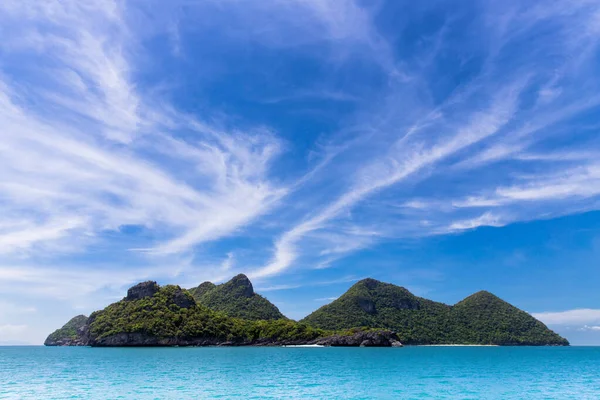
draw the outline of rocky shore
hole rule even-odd
[[[44,344],[48,346],[80,346],[103,347],[172,347],[177,346],[181,347],[192,346],[198,347],[205,346],[277,346],[300,345],[318,345],[328,347],[402,347],[400,340],[394,332],[387,330],[370,330],[360,331],[350,334],[336,334],[312,340],[282,340],[262,339],[250,341],[228,341],[216,338],[185,338],[171,337],[163,338],[139,332],[129,333],[121,333],[100,338],[94,338],[89,335],[89,328],[87,323],[78,328],[76,337],[62,337],[48,338]]]

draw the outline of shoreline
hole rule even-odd
[[[407,347],[411,346],[420,347],[501,347],[501,345],[487,344],[429,344],[425,345],[406,345]],[[518,346],[512,346],[506,345],[502,347],[520,347]]]

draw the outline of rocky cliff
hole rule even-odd
[[[345,334],[336,334],[316,340],[315,344],[327,346],[350,347],[401,347],[403,346],[397,334],[389,330],[359,330],[352,332],[352,331]]]

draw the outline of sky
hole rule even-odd
[[[210,0],[89,0],[3,0],[0,4],[0,334],[0,344],[41,344],[46,336],[76,314],[87,314],[123,297],[129,286],[150,279],[191,288],[207,280],[220,283],[241,272],[250,276],[255,289],[296,320],[339,296],[360,278],[371,277],[403,286],[417,295],[452,304],[477,291],[487,290],[533,315],[576,344],[600,344],[600,4],[597,0],[508,1]]]

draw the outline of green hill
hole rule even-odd
[[[88,321],[88,317],[84,315],[78,315],[67,322],[66,324],[49,335],[44,343],[47,346],[67,346],[85,345],[84,341],[82,338],[83,331]]]
[[[301,321],[309,325],[324,329],[339,330],[362,326],[372,328],[386,328],[395,331],[404,344],[488,344],[511,345],[568,345],[567,341],[549,329],[545,325],[528,314],[516,308],[487,292],[479,292],[452,306],[417,297],[404,288],[372,279],[365,279],[358,282],[339,298],[333,302],[320,308]]]
[[[359,281],[337,300],[317,310],[299,322],[286,319],[273,304],[255,293],[247,276],[239,275],[223,285],[205,283],[189,291],[174,285],[161,286],[152,281],[139,283],[128,290],[125,298],[87,317],[77,316],[47,338],[45,345],[137,346],[210,345],[264,345],[317,343],[340,346],[377,345],[391,346],[399,344],[398,340],[405,344],[486,344],[509,345],[568,345],[568,342],[527,313],[520,310],[488,292],[479,292],[452,306],[415,296],[405,288],[371,279]]]
[[[239,274],[226,283],[219,285],[215,285],[210,282],[205,282],[189,291],[198,303],[212,310],[222,312],[232,317],[254,320],[268,320],[285,319],[286,317],[280,312],[278,308],[261,295],[255,293],[251,282],[245,275]]]
[[[120,301],[92,314],[89,319],[86,338],[89,345],[94,346],[153,346],[176,345],[220,345],[224,344],[239,345],[307,342],[323,336],[325,331],[289,320],[253,321],[229,317],[221,312],[217,312],[197,303],[188,291],[172,284],[161,287],[154,282],[144,282],[129,289],[127,297]]]
[[[566,340],[547,328],[544,324],[527,313],[517,308],[486,291],[481,291],[466,298],[452,307],[452,318],[456,325],[455,332],[457,338],[472,343],[494,343],[512,345],[544,345],[549,344],[562,345],[569,344]]]

